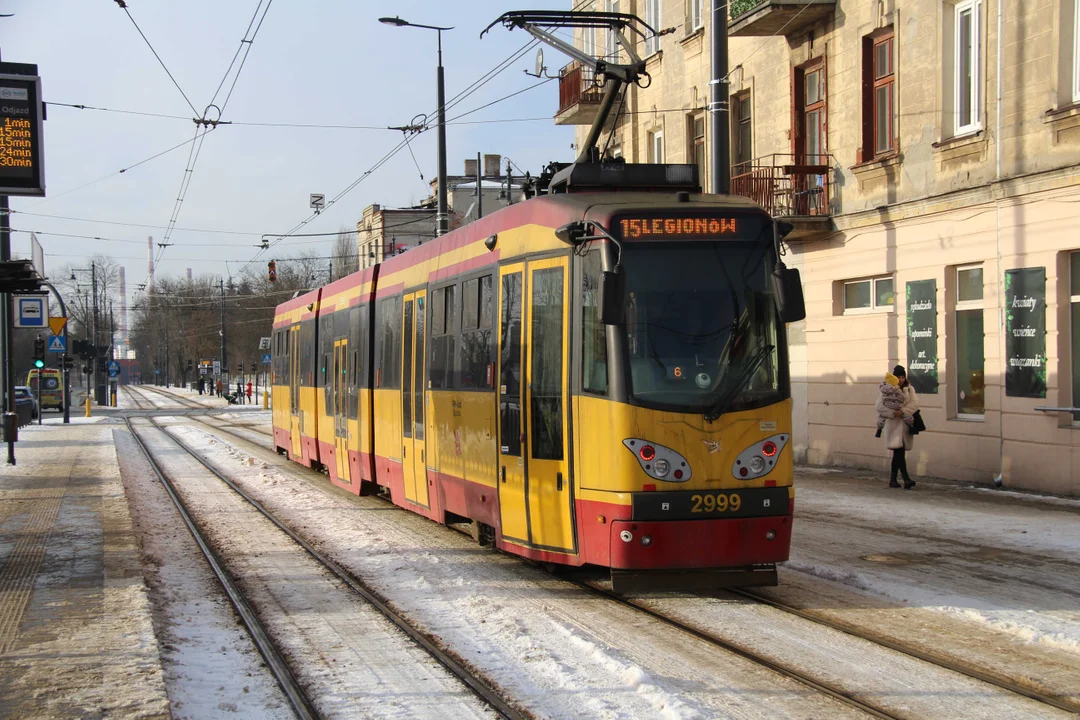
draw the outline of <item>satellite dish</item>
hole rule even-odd
[[[544,64],[544,57],[542,48],[538,48],[537,55],[536,54],[535,72],[537,77],[540,77],[543,73],[545,69]]]

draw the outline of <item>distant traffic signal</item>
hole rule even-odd
[[[271,283],[275,283],[277,278],[276,261],[272,260],[268,262],[268,281]]]
[[[244,371],[244,363],[245,362],[241,361],[239,363],[238,372],[242,374]]]

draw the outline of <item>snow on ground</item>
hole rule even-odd
[[[171,431],[233,477],[264,504],[342,564],[365,579],[402,611],[540,717],[658,717],[671,718],[754,717],[841,717],[850,711],[796,683],[601,598],[596,598],[517,559],[479,548],[464,536],[372,498],[358,498],[338,492],[283,459],[256,459],[252,470],[252,456],[201,426],[180,426]]]
[[[186,505],[254,607],[322,717],[444,718],[494,718],[493,712],[435,660],[310,557],[303,550],[219,480],[209,475],[193,458],[181,452],[160,432],[139,424],[139,432],[176,483]]]
[[[145,574],[150,587],[172,715],[176,720],[218,717],[285,719],[293,716],[284,697],[244,629],[166,493],[143,458],[141,452],[127,433],[117,432],[117,451],[130,503],[141,540]]]

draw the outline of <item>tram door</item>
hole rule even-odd
[[[333,401],[335,440],[335,452],[337,476],[342,482],[351,483],[348,455],[348,406],[349,388],[347,368],[348,368],[348,338],[339,338],[334,341],[334,357],[333,368],[334,372]]]
[[[294,458],[302,457],[301,426],[300,377],[301,368],[300,325],[293,325],[289,331],[289,343],[290,427],[291,444],[290,453]]]
[[[526,405],[528,409],[528,456],[527,463],[529,521],[532,544],[545,549],[574,551],[573,496],[570,485],[567,432],[567,349],[568,334],[566,316],[568,305],[567,258],[553,258],[528,262],[527,309],[528,315],[526,349],[527,364]]]
[[[528,517],[525,457],[526,437],[523,410],[523,389],[524,346],[522,340],[524,301],[524,264],[512,264],[500,268],[498,365],[499,399],[499,457],[498,486],[501,532],[504,539],[526,545],[530,544]]]
[[[429,504],[425,446],[425,392],[426,388],[425,345],[426,291],[405,294],[403,311],[401,396],[402,408],[402,460],[405,494],[407,500],[427,508]]]

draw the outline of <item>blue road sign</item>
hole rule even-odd
[[[118,376],[120,371],[120,367],[119,363],[115,360],[110,360],[107,365],[107,371],[110,378],[114,378]]]
[[[264,353],[262,356],[261,360],[262,364],[270,364],[272,359],[270,353]]]
[[[46,298],[42,296],[15,296],[16,312],[15,327],[47,328],[48,311]]]
[[[48,351],[54,353],[62,353],[66,352],[66,336],[51,336],[48,347]]]

